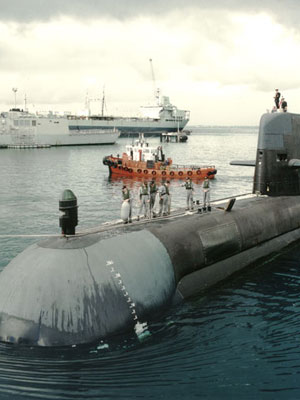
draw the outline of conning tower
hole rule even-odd
[[[300,114],[282,113],[277,113],[269,113],[263,114],[260,121],[256,161],[232,161],[230,165],[251,166],[255,167],[253,186],[253,193],[257,193],[270,196],[279,196],[300,195],[300,178],[299,174],[300,162]]]
[[[259,192],[270,196],[291,195],[300,195],[300,179],[299,175],[300,159],[300,115],[288,113],[268,113],[261,117],[259,132],[253,188],[253,192]]]

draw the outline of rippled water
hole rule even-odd
[[[168,310],[148,321],[149,333],[139,339],[134,333],[82,346],[55,348],[32,348],[0,344],[0,399],[158,399],[296,399],[300,397],[300,359],[299,340],[300,310],[299,289],[300,279],[299,266],[300,246],[296,244],[263,263],[253,265],[242,273],[214,288],[202,296],[198,296]],[[110,181],[102,161],[103,155],[120,153],[129,139],[120,139],[117,146],[56,148],[36,150],[1,150],[0,155],[0,235],[59,233],[58,199],[63,189],[70,188],[76,194],[79,204],[79,229],[95,226],[107,220],[119,219],[122,181]],[[231,167],[228,162],[233,159],[255,159],[257,139],[257,128],[229,128],[195,128],[187,143],[170,143],[164,145],[165,151],[176,163],[215,164],[218,174],[212,185],[212,199],[251,192],[253,171],[250,167]],[[0,269],[4,268],[13,257],[38,238],[17,238],[0,236]],[[185,194],[179,182],[173,181],[171,185],[173,207],[184,206]],[[200,182],[196,188],[196,197],[201,195]],[[152,137],[151,144],[158,144],[158,139]],[[137,194],[137,183],[132,187]]]

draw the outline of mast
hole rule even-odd
[[[12,88],[12,90],[14,93],[14,108],[16,108],[16,94],[18,89],[16,88]]]
[[[102,118],[104,115],[105,99],[105,86],[103,86],[103,90],[102,101],[101,114]]]
[[[152,77],[154,89],[154,96],[156,100],[157,105],[159,105],[159,99],[160,89],[158,88],[156,88],[156,84],[154,72],[152,61],[151,57],[149,60],[150,64]]]
[[[85,107],[88,112],[88,116],[90,116],[91,112],[90,111],[90,103],[88,91],[86,92],[85,103]]]

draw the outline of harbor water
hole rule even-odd
[[[242,272],[206,292],[149,318],[147,335],[138,336],[133,332],[86,345],[54,348],[39,348],[0,344],[0,399],[150,399],[300,399],[300,336],[298,330],[300,326],[300,244],[296,243],[283,251],[251,266]],[[105,146],[85,146],[37,149],[0,149],[0,271],[20,252],[46,235],[59,234],[59,198],[63,190],[71,189],[77,197],[79,206],[79,221],[77,232],[120,218],[122,179],[110,180],[107,167],[102,164],[103,156],[121,154],[125,145],[131,143],[131,138],[120,138],[117,144]],[[258,127],[193,127],[187,143],[164,143],[163,147],[167,157],[171,157],[176,164],[216,165],[217,178],[211,181],[211,201],[218,199],[251,192],[254,168],[228,165],[231,160],[254,160],[256,155]],[[171,181],[172,209],[185,207],[185,190],[182,186],[183,181]],[[140,182],[126,180],[134,195],[134,216],[138,211],[138,189]],[[195,182],[194,200],[202,200],[202,182]],[[159,138],[149,138],[150,145],[160,145]]]

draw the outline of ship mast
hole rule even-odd
[[[16,88],[12,88],[12,90],[14,93],[14,108],[16,108],[16,94],[18,89]]]
[[[101,114],[102,118],[104,115],[105,99],[105,86],[103,86],[103,90],[102,101]]]
[[[24,101],[24,110],[27,111],[27,97],[25,92]]]
[[[156,100],[157,105],[159,105],[159,99],[160,89],[158,88],[156,88],[156,84],[154,72],[152,61],[151,57],[149,60],[151,69],[153,83],[154,89],[154,96]]]

